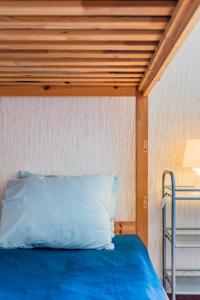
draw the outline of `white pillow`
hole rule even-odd
[[[115,176],[113,182],[112,197],[111,210],[110,221],[111,229],[113,233],[113,238],[114,236],[114,224],[115,218],[116,202],[116,198],[119,188],[119,177]],[[47,175],[36,173],[35,173],[28,171],[19,171],[18,178],[19,179],[24,179],[28,177],[44,177],[42,176],[49,177],[61,177],[57,175]],[[8,182],[11,183],[8,185],[12,185],[12,181]]]
[[[114,177],[107,175],[96,176],[58,177],[33,177],[12,181],[12,184],[8,184],[8,188],[6,194],[6,198],[3,202],[3,207],[0,230],[0,248],[21,248],[44,247],[77,249],[97,249],[101,248],[112,249],[112,231],[110,225],[111,204],[112,200],[112,193]]]

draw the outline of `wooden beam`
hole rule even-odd
[[[114,50],[91,51],[57,51],[39,50],[41,51],[33,50],[29,50],[23,51],[25,50],[17,51],[13,50],[9,51],[9,50],[5,51],[0,50],[0,58],[11,59],[32,59],[53,58],[57,59],[58,58],[110,58],[127,59],[127,58],[131,59],[138,58],[142,59],[143,58],[148,59],[146,58],[151,58],[153,54],[153,51],[118,51]]]
[[[21,86],[12,85],[8,86],[0,86],[0,96],[56,96],[114,96],[118,97],[129,96],[136,96],[136,91],[135,87],[117,87],[119,86],[111,87],[90,87],[84,86],[78,87],[80,86],[53,86],[43,85],[32,87],[34,86]]]
[[[84,66],[117,66],[147,66],[149,62],[149,59],[111,59],[95,58],[69,59],[71,58],[57,59],[41,59],[43,60],[35,59],[1,59],[0,57],[0,65],[1,67],[6,66],[11,66],[11,67],[15,66],[24,67],[28,66],[37,67],[51,67],[49,66],[57,67],[62,66],[60,67],[75,66],[79,67]]]
[[[127,0],[121,1],[99,1],[89,0],[59,1],[30,1],[26,2],[26,6],[24,1],[0,1],[0,15],[3,16],[170,16],[172,13],[176,4],[176,1],[134,1],[136,0],[128,1]]]
[[[158,41],[160,38],[163,32],[162,30],[0,30],[0,42],[7,41],[32,41],[30,42],[37,41],[70,41],[129,41],[127,40],[134,41]]]
[[[19,73],[0,72],[0,76],[5,78],[9,78],[8,81],[15,78],[15,79],[19,77],[19,75],[23,77],[25,79],[32,78],[30,79],[44,78],[48,77],[49,79],[52,78],[75,78],[80,77],[80,74],[78,73],[23,73],[17,74]],[[125,78],[140,79],[143,75],[143,73],[105,73],[101,72],[103,73],[81,73],[81,78]]]
[[[136,41],[138,42],[132,41],[103,41],[105,42],[99,41],[93,41],[87,42],[82,41],[76,42],[78,41],[68,42],[47,42],[39,41],[41,42],[23,41],[25,42],[19,41],[13,42],[0,42],[0,50],[75,50],[79,49],[84,50],[116,50],[120,51],[124,50],[129,51],[154,51],[158,43],[157,41]]]
[[[35,73],[42,72],[40,73],[47,72],[51,72],[60,73],[64,72],[83,73],[90,73],[95,72],[93,73],[102,72],[126,72],[131,73],[140,72],[144,72],[146,68],[142,66],[120,67],[109,66],[101,67],[102,66],[96,67],[91,66],[89,67],[40,67],[1,67],[0,65],[0,72],[16,72],[20,74],[22,72],[30,72],[32,73],[37,72]]]
[[[38,17],[31,17],[33,16],[25,17],[16,17],[4,16],[0,18],[0,29],[68,29],[103,29],[151,29],[164,30],[169,20],[169,17],[107,17],[79,17],[75,16],[71,17],[44,17],[46,16]]]
[[[137,92],[136,99],[136,226],[137,234],[143,241],[147,246],[148,242],[148,98],[141,95],[141,93]]]
[[[135,222],[127,221],[116,221],[115,224],[115,235],[126,234],[136,234],[136,226]]]
[[[194,26],[200,18],[200,0],[180,0],[177,6],[166,30],[165,33],[161,39],[157,50],[152,58],[151,62],[148,67],[143,79],[142,80],[139,89],[145,95],[147,95],[155,84],[160,78],[162,74],[165,70],[181,46],[191,31]]]

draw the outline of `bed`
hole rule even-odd
[[[25,1],[9,1],[0,1],[0,47],[1,61],[0,96],[42,96],[46,97],[59,96],[102,96],[122,97],[127,96],[136,97],[136,214],[135,231],[147,247],[148,240],[148,95],[199,19],[200,0],[144,1],[113,1],[76,1],[31,1],[27,6]]]
[[[157,276],[150,261],[147,251],[140,239],[135,235],[119,235],[114,238],[115,250],[111,251],[107,250],[100,251],[94,250],[63,250],[41,249],[26,250],[22,249],[4,250],[0,249],[0,275],[1,279],[0,290],[0,299],[5,299],[14,300],[18,299],[23,300],[35,299],[39,300],[48,299],[48,300],[55,299],[59,300],[68,299],[103,299],[108,300],[112,299],[157,300],[162,300],[167,299],[166,295],[160,281]]]

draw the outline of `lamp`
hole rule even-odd
[[[200,177],[200,139],[188,139],[186,145],[183,160],[182,166],[188,168],[192,168]]]

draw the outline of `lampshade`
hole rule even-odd
[[[185,167],[189,168],[200,169],[200,139],[188,139],[186,145],[183,160],[182,166]]]

